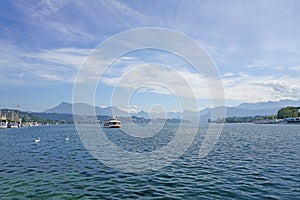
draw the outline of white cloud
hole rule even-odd
[[[66,48],[65,48],[61,48],[63,49],[58,49],[48,50],[32,54],[26,55],[29,57],[42,60],[44,61],[48,61],[52,63],[56,63],[57,64],[62,65],[61,68],[68,67],[78,69],[83,62],[84,60],[89,54],[91,50],[87,49]]]
[[[64,78],[57,75],[47,74],[40,74],[41,77],[47,80],[52,81],[64,81]]]
[[[120,58],[120,59],[124,61],[128,61],[139,60],[137,59],[139,58],[135,57],[124,56]]]
[[[233,100],[238,100],[250,102],[267,101],[271,100],[292,99],[300,99],[300,84],[297,85],[297,81],[300,77],[295,77],[283,76],[276,79],[273,75],[263,76],[252,76],[248,74],[243,73],[236,77],[232,77],[224,78],[223,81],[225,88],[226,98]]]
[[[0,69],[2,69],[1,77],[0,81],[0,85],[5,86],[12,86],[21,84],[23,85],[45,83],[44,81],[50,81],[73,82],[78,69],[90,51],[91,50],[86,49],[66,48],[32,52],[25,51],[5,41],[0,41],[2,47],[0,50]],[[35,80],[34,82],[31,80]]]
[[[230,77],[236,75],[232,72],[227,72],[222,76],[226,77]]]
[[[159,20],[159,18],[157,18],[143,14],[143,13],[138,11],[127,5],[116,0],[99,0],[102,4],[104,6],[114,14],[120,19],[121,19],[123,23],[128,25],[131,29],[132,28],[136,25],[131,22],[135,22],[146,24],[152,23],[152,21]]]
[[[34,4],[28,1],[21,1],[16,4],[15,5],[20,13],[18,13],[21,17],[6,30],[9,34],[13,34],[21,28],[22,34],[21,38],[15,37],[21,40],[27,38],[29,42],[38,38],[41,42],[33,42],[37,45],[45,43],[52,44],[50,43],[59,44],[67,44],[71,45],[80,43],[84,41],[86,42],[96,42],[103,34],[97,31],[101,25],[94,22],[99,21],[99,10],[98,8],[101,4],[97,1],[87,3],[83,3],[79,1],[61,0],[45,0]],[[93,25],[94,31],[89,30]],[[89,10],[90,11],[82,14],[85,10]],[[71,7],[74,10],[70,10]],[[97,12],[97,15],[93,14]]]
[[[129,105],[126,107],[121,107],[123,106],[119,107],[118,108],[126,112],[135,114],[141,111],[143,111],[136,105],[130,105],[129,107]]]
[[[294,99],[299,99],[300,97],[300,85],[295,85],[296,82],[289,81],[289,82],[285,80],[267,80],[263,81],[257,81],[258,86],[259,85],[266,86],[272,89],[275,92],[273,93],[277,98]]]
[[[279,65],[271,64],[265,61],[262,61],[256,60],[254,63],[245,65],[246,68],[256,70],[283,70],[284,68],[283,66]]]
[[[292,66],[290,69],[294,71],[299,72],[300,70],[300,65],[298,66]]]
[[[248,64],[244,67],[249,68],[261,68],[265,66],[264,64]]]
[[[66,6],[70,1],[71,0],[45,0],[40,2],[33,7],[31,12],[29,13],[31,17],[32,17],[36,20],[44,16],[48,16],[53,14],[57,12],[62,8]]]
[[[102,80],[104,84],[116,87],[132,88],[136,89],[140,92],[152,92],[162,94],[173,94],[178,95],[183,97],[194,98],[196,94],[196,98],[206,98],[209,96],[209,92],[207,91],[205,83],[202,77],[198,74],[192,73],[185,70],[177,71],[168,67],[156,64],[145,64],[142,66],[130,66],[125,69],[124,74],[117,77],[103,77]]]

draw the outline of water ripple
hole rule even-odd
[[[81,142],[73,126],[67,125],[0,130],[0,199],[135,199],[297,199],[300,195],[300,151],[300,126],[292,125],[256,125],[239,124],[235,125],[226,125],[220,139],[212,152],[204,159],[198,159],[198,151],[204,136],[206,127],[201,127],[192,145],[185,154],[171,165],[159,171],[149,172],[145,174],[124,173],[116,171],[104,165],[90,155]],[[141,152],[153,151],[167,144],[174,138],[174,127],[169,129],[164,129],[158,134],[150,138],[142,139],[134,138],[125,134],[118,130],[108,131],[107,136],[117,145],[128,151]],[[41,142],[36,145],[32,139],[41,137]],[[66,136],[70,136],[70,141],[65,141]],[[187,125],[186,130],[190,130]]]

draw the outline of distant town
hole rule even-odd
[[[68,123],[64,120],[53,120],[45,118],[40,117],[34,113],[31,113],[17,110],[9,109],[1,109],[0,112],[0,128],[12,128],[27,127],[43,125],[56,124],[61,124]]]

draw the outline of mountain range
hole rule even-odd
[[[245,116],[266,115],[276,115],[278,110],[283,107],[290,106],[300,106],[300,100],[295,101],[293,100],[281,100],[279,101],[273,101],[254,103],[243,103],[235,107],[225,107],[226,111],[226,117],[230,117],[234,116],[241,117]],[[63,102],[57,106],[53,108],[43,111],[46,113],[72,114],[72,106],[74,106],[79,110],[81,115],[87,115],[95,110],[96,114],[99,115],[111,116],[114,115],[118,117],[124,117],[135,116],[139,117],[150,118],[149,112],[142,111],[135,113],[129,113],[120,109],[116,107],[94,107],[88,104],[84,103],[78,103],[74,104]],[[211,118],[211,112],[217,113],[224,109],[224,107],[216,107],[214,108],[206,108],[197,112],[197,111],[184,110],[183,113],[178,112],[158,113],[151,113],[151,118],[180,118],[181,114],[183,117],[184,115],[186,120],[193,121],[200,116],[201,121],[206,121]]]
[[[58,105],[58,106],[55,107],[44,111],[46,113],[68,114],[73,114],[72,108],[73,106],[76,107],[77,110],[80,110],[80,114],[83,115],[88,115],[93,112],[95,111],[97,115],[101,115],[110,116],[114,115],[120,117],[128,117],[128,113],[122,110],[115,107],[100,107],[96,106],[95,108],[92,106],[88,104],[84,103],[77,103],[73,104],[65,102],[63,102]]]

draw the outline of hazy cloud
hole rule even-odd
[[[298,71],[296,72],[300,71],[300,65],[298,66],[292,66],[290,69],[294,71]]]

